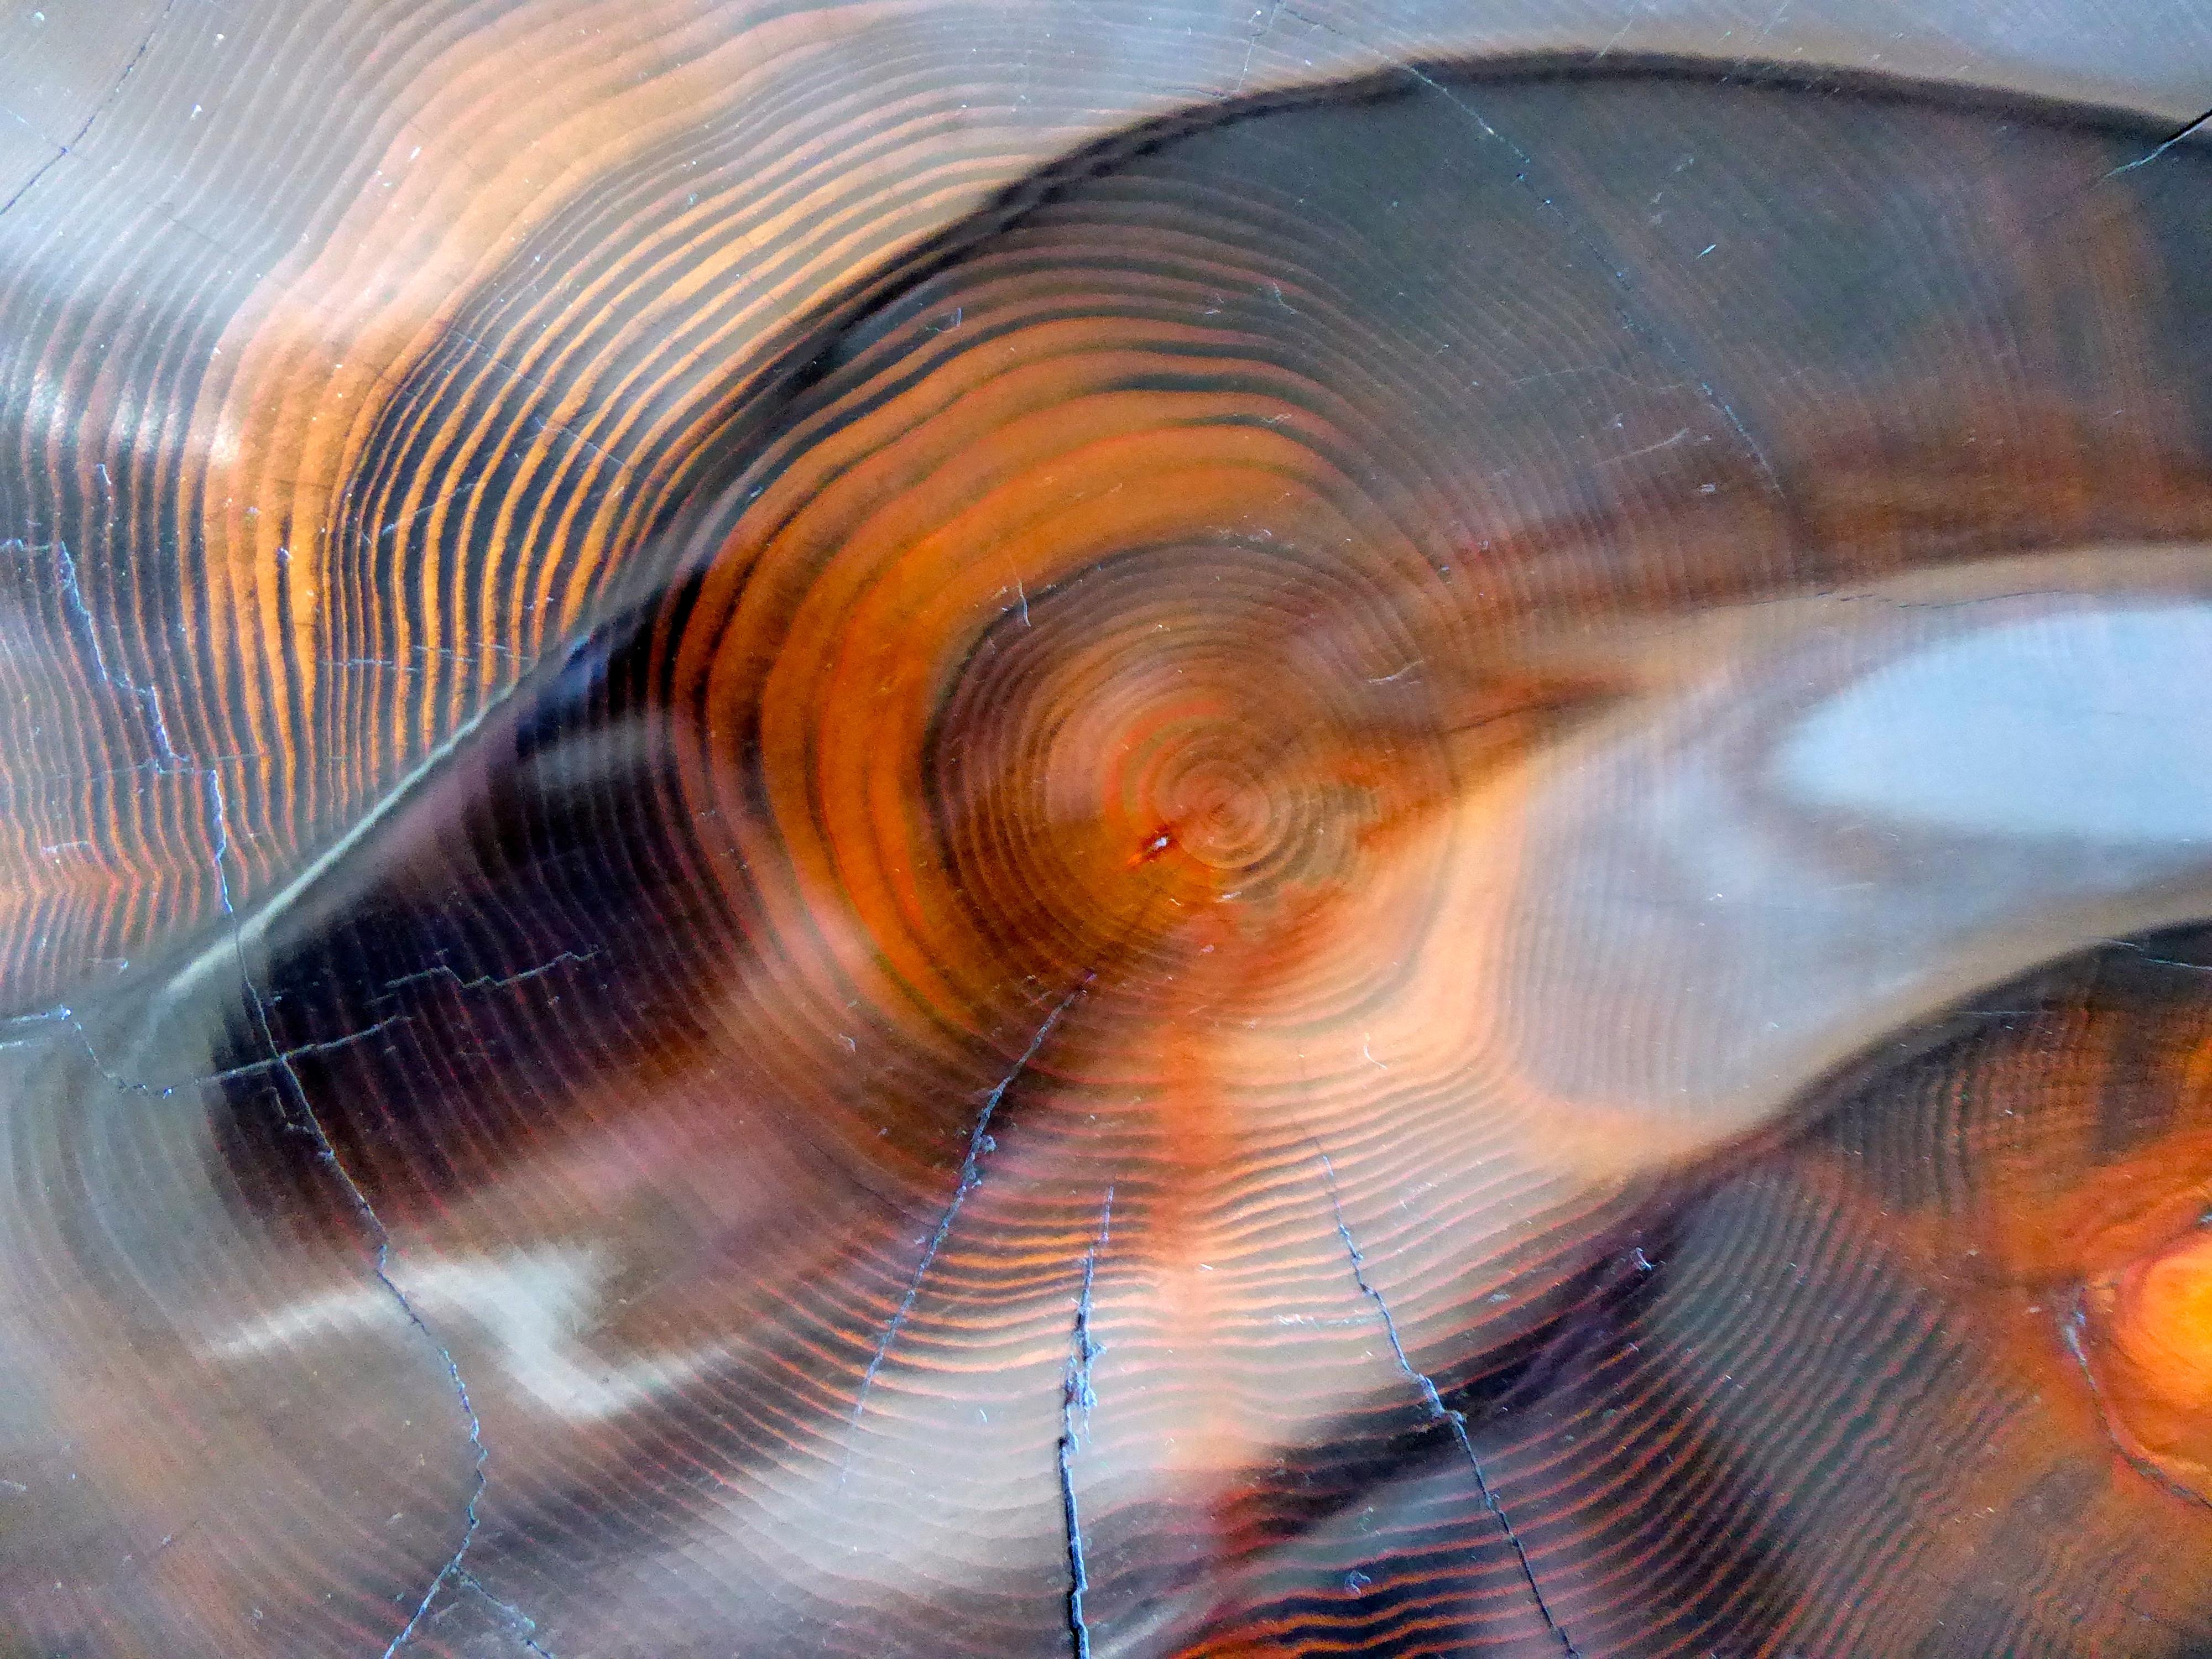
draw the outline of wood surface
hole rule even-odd
[[[1704,9],[1121,13],[1111,8],[230,7],[183,1],[12,22],[24,131],[0,138],[0,1655],[2192,1655],[2212,1648],[2212,157],[2191,128],[2212,49],[2197,15],[1730,17]]]

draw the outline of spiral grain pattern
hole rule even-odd
[[[175,184],[108,193],[79,228],[48,187],[173,110],[228,33],[216,9],[161,11],[82,131],[0,211],[78,236],[118,321],[15,288],[5,389],[22,524],[7,547],[13,860],[79,870],[13,889],[0,1295],[22,1342],[0,1364],[0,1630],[24,1654],[2191,1653],[2212,1642],[2206,1030],[2212,799],[2193,702],[2212,663],[2206,159],[2171,121],[1862,76],[1645,58],[1364,60],[1129,123],[1046,114],[1025,173],[945,106],[972,37],[923,11],[682,12],[646,40],[588,9],[343,8],[301,50],[350,100],[271,80],[182,150]],[[465,173],[409,168],[467,112],[492,125]],[[183,179],[250,159],[266,186],[193,198]],[[1019,96],[1080,110],[1081,52],[1060,72]],[[286,123],[338,128],[295,162],[266,137]],[[156,256],[135,214],[210,245]],[[99,410],[105,448],[46,416]]]

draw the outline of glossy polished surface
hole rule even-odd
[[[1477,44],[1410,9],[1315,65],[1259,58],[1282,19],[1214,30],[1182,84],[1158,29],[1013,58],[1044,80],[1000,88],[992,28],[1070,27],[1063,13],[655,11],[601,40],[556,6],[317,15],[314,39],[185,8],[67,25],[39,131],[0,216],[22,271],[0,301],[7,831],[0,1053],[0,1654],[2197,1654],[2212,1638],[2212,153],[2140,76],[2136,113],[2029,95],[2095,90],[2095,62],[1925,82],[1675,56],[1408,57]],[[233,45],[329,74],[226,79]],[[88,179],[101,140],[172,168]]]

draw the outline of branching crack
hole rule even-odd
[[[931,1235],[901,1301],[887,1324],[862,1378],[849,1423],[858,1429],[875,1382],[915,1307],[927,1276],[963,1205],[981,1182],[981,1164],[996,1146],[988,1131],[993,1115],[1014,1084],[1025,1072],[1064,1016],[1085,993],[1097,977],[1095,970],[1086,973],[1074,988],[1051,1010],[1010,1069],[986,1097],[971,1132],[956,1189]],[[850,1471],[851,1451],[848,1446],[840,1486]]]
[[[1337,1231],[1347,1253],[1357,1286],[1376,1307],[1398,1369],[1419,1389],[1431,1420],[1447,1425],[1471,1468],[1483,1503],[1495,1518],[1532,1596],[1536,1609],[1569,1659],[1580,1657],[1566,1631],[1553,1616],[1531,1561],[1484,1471],[1467,1430],[1465,1414],[1446,1407],[1432,1379],[1412,1364],[1387,1302],[1365,1275],[1365,1261],[1346,1219],[1333,1164],[1324,1150],[1320,1158]]]
[[[205,764],[178,746],[167,725],[158,691],[111,667],[72,555],[58,540],[51,546],[64,606],[82,634],[86,660],[100,681],[140,706],[155,752],[151,763],[157,775],[196,774],[200,780],[217,904],[229,923],[231,952],[266,1057],[194,1081],[196,1085],[274,1071],[286,1101],[286,1115],[303,1126],[364,1225],[374,1251],[373,1275],[434,1352],[454,1389],[473,1454],[473,1486],[466,1504],[460,1544],[438,1571],[385,1656],[389,1659],[411,1638],[440,1589],[457,1572],[479,1525],[477,1504],[485,1488],[488,1454],[467,1387],[448,1346],[441,1341],[393,1279],[390,1271],[392,1240],[362,1188],[345,1167],[319,1117],[295,1063],[297,1059],[356,1043],[405,1021],[398,1015],[339,1037],[286,1048],[278,1046],[264,995],[252,973],[230,878],[232,848],[228,809],[219,766]],[[68,1008],[56,1011],[75,1030],[99,1073],[117,1087],[167,1097],[182,1085],[161,1086],[123,1078],[103,1061],[82,1021]],[[143,44],[123,73],[126,78],[146,48]],[[2,544],[27,550],[19,538]]]
[[[0,546],[51,553],[64,609],[75,622],[89,667],[101,683],[139,706],[154,752],[148,763],[155,776],[196,775],[200,781],[210,849],[210,860],[220,909],[237,925],[228,873],[230,847],[227,811],[218,768],[179,749],[167,721],[158,689],[111,667],[73,556],[66,543],[58,540],[37,550],[20,538],[9,538]],[[231,1080],[273,1069],[289,1073],[293,1060],[345,1047],[404,1022],[404,1016],[380,1021],[357,1032],[303,1045],[182,1084],[162,1085],[131,1079],[115,1072],[102,1059],[84,1024],[70,1007],[54,1011],[75,1031],[99,1074],[118,1089],[167,1097],[183,1089]],[[260,1021],[264,1038],[270,1032],[264,1016]]]
[[[293,1051],[278,1048],[262,994],[252,973],[228,880],[227,864],[230,849],[223,799],[215,772],[207,773],[215,865],[221,908],[231,921],[232,944],[240,976],[269,1059],[325,1163],[362,1220],[374,1249],[374,1276],[435,1353],[453,1388],[472,1453],[472,1487],[464,1507],[463,1534],[456,1549],[434,1574],[413,1612],[384,1652],[383,1659],[392,1659],[413,1635],[441,1587],[458,1572],[480,1525],[477,1505],[487,1486],[488,1450],[467,1385],[448,1346],[437,1336],[391,1274],[392,1237],[362,1188],[341,1160],[295,1066]]]
[[[1109,1240],[1114,1188],[1109,1185],[1103,1205],[1098,1231],[1085,1258],[1080,1291],[1076,1310],[1062,1401],[1062,1431],[1058,1447],[1058,1466],[1069,1568],[1068,1619],[1074,1659],[1090,1659],[1090,1638],[1082,1604],[1089,1585],[1073,1475],[1073,1461],[1096,1400],[1090,1381],[1092,1363],[1101,1348],[1091,1335],[1096,1267]]]

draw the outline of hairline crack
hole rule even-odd
[[[555,1659],[550,1651],[536,1640],[537,1623],[513,1604],[497,1596],[473,1574],[464,1569],[454,1574],[454,1581],[465,1588],[474,1591],[480,1598],[508,1620],[517,1640],[526,1650],[545,1659]]]
[[[1058,1469],[1069,1568],[1067,1612],[1073,1659],[1090,1659],[1091,1645],[1082,1603],[1089,1584],[1073,1474],[1073,1460],[1080,1443],[1081,1425],[1085,1427],[1096,1400],[1090,1381],[1091,1364],[1101,1347],[1091,1336],[1097,1263],[1109,1241],[1114,1188],[1109,1183],[1103,1204],[1098,1230],[1085,1256],[1080,1290],[1074,1316],[1069,1358],[1063,1386],[1062,1430],[1058,1446]]]
[[[1477,108],[1457,95],[1450,87],[1416,64],[1406,64],[1405,72],[1436,93],[1474,123],[1484,137],[1503,147],[1519,165],[1515,181],[1559,221],[1568,237],[1609,276],[1619,297],[1616,311],[1626,331],[1671,359],[1689,376],[1688,383],[1701,393],[1708,407],[1723,418],[1774,496],[1785,501],[1788,494],[1770,457],[1742,418],[1659,320],[1641,314],[1642,295],[1627,272],[1608,259],[1598,238],[1578,225],[1559,207],[1556,195],[1546,194],[1528,174],[1539,165],[1534,155],[1486,118]]]
[[[1553,1615],[1531,1560],[1481,1466],[1467,1429],[1464,1413],[1445,1406],[1431,1376],[1414,1367],[1403,1345],[1392,1311],[1382,1295],[1366,1276],[1364,1258],[1350,1230],[1343,1208],[1333,1164],[1325,1150],[1317,1147],[1336,1230],[1346,1250],[1356,1285],[1376,1307],[1398,1368],[1419,1390],[1431,1421],[1447,1423],[1472,1472],[1481,1499],[1498,1523],[1544,1623],[1558,1640],[1567,1659],[1581,1659],[1567,1632]]]
[[[994,1113],[1015,1083],[1022,1077],[1065,1015],[1096,981],[1097,969],[1089,970],[1049,1012],[1007,1073],[987,1095],[971,1130],[956,1188],[930,1236],[899,1305],[895,1309],[862,1377],[848,1425],[858,1431],[875,1382],[910,1316],[936,1259],[968,1197],[982,1183],[982,1162],[994,1146],[988,1129]],[[850,1472],[853,1448],[849,1441],[837,1482],[842,1487]]]
[[[448,1345],[440,1339],[391,1274],[392,1237],[362,1186],[344,1164],[313,1106],[289,1051],[277,1045],[264,997],[250,969],[239,917],[232,898],[227,866],[230,848],[226,812],[218,778],[211,770],[206,773],[219,905],[231,922],[232,942],[239,972],[256,1024],[284,1092],[296,1106],[324,1163],[329,1167],[365,1225],[374,1252],[372,1274],[431,1347],[452,1384],[473,1454],[473,1485],[465,1505],[463,1534],[455,1550],[438,1569],[406,1621],[385,1650],[381,1659],[392,1659],[411,1638],[441,1588],[461,1571],[461,1565],[481,1525],[477,1507],[488,1484],[489,1452],[482,1437],[482,1425],[465,1379]]]

